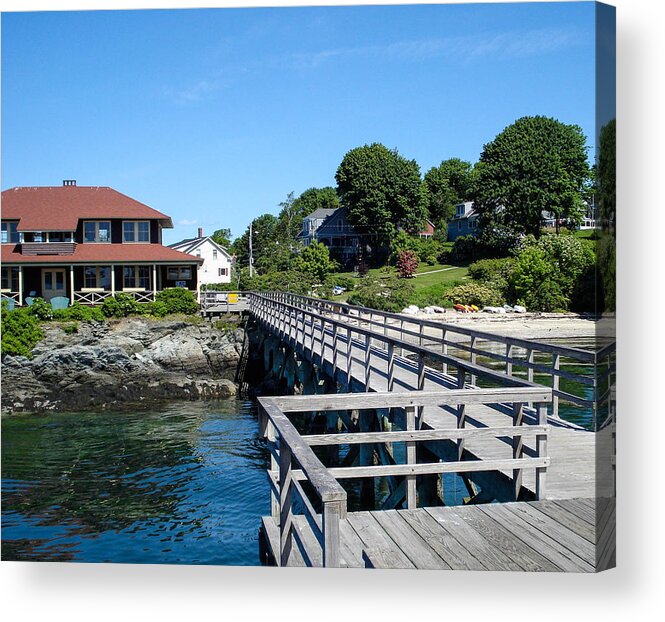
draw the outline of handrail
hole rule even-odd
[[[340,566],[340,520],[346,517],[347,496],[337,479],[400,476],[406,477],[405,498],[408,510],[417,507],[416,476],[426,474],[463,473],[496,471],[512,473],[512,482],[515,499],[521,495],[523,470],[535,469],[535,495],[537,499],[545,498],[545,480],[549,459],[547,455],[547,437],[549,429],[545,404],[552,400],[552,390],[541,387],[527,387],[519,389],[464,389],[444,391],[413,391],[403,394],[388,392],[259,398],[260,433],[268,439],[271,456],[270,480],[272,517],[279,521],[280,535],[279,565],[287,565],[295,537],[307,558],[305,547],[297,530],[293,529],[293,491],[302,499],[306,516],[321,546],[323,566]],[[301,435],[286,414],[326,410],[348,411],[388,408],[404,410],[406,429],[381,432],[364,432],[350,431],[333,434]],[[406,442],[405,463],[374,466],[352,466],[327,468],[313,452],[311,446]],[[491,403],[508,402],[512,407],[512,426],[466,427],[469,422],[463,415],[465,405]],[[464,459],[464,441],[480,437],[512,438],[513,458]],[[416,410],[425,407],[441,407],[451,405],[458,406],[457,427],[450,429],[422,429],[416,423]],[[416,443],[446,440],[456,442],[459,448],[456,461],[418,463],[416,456]],[[307,480],[323,505],[322,518],[318,516],[299,483]],[[536,401],[537,419],[532,423],[523,416],[523,405],[531,400]],[[535,447],[527,447],[527,439],[535,440]],[[292,469],[292,461],[298,463],[302,469]]]

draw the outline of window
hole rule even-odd
[[[150,289],[150,266],[138,265],[140,266],[124,266],[123,271],[123,288],[128,289],[135,289],[139,288],[146,289]]]
[[[84,287],[92,289],[101,288],[109,291],[111,287],[111,270],[110,266],[84,266]]]
[[[150,223],[147,221],[123,221],[123,243],[150,243]]]
[[[17,230],[18,222],[2,222],[2,232],[1,243],[19,243],[20,239],[20,235]]]
[[[465,205],[463,204],[461,204],[456,206],[456,215],[459,217],[464,216],[465,212]]]
[[[111,227],[109,221],[88,221],[84,223],[84,243],[111,243]]]
[[[180,280],[189,280],[192,278],[192,274],[191,267],[187,266],[183,267],[173,266],[175,267],[167,267],[167,280],[177,281]]]
[[[218,276],[226,276],[228,272],[228,269],[226,268],[219,268],[218,271]]]
[[[18,281],[19,269],[18,267],[9,267],[1,269],[1,290],[18,291],[19,289],[19,285]]]
[[[49,232],[47,235],[47,239],[49,243],[58,242],[72,242],[73,240],[72,232],[59,231],[57,232]]]
[[[213,249],[213,251],[212,256],[213,260],[217,260],[218,256],[218,251],[215,249]]]
[[[197,257],[201,257],[201,249],[199,248],[197,249],[196,250],[196,255]]]

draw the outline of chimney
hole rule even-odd
[[[67,179],[63,180],[63,186],[76,186],[76,180],[70,179]]]
[[[201,238],[203,237],[203,231],[202,227],[199,227],[198,230],[198,237]]]

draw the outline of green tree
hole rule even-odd
[[[436,224],[449,222],[455,213],[455,205],[467,199],[470,195],[473,177],[473,168],[471,164],[458,158],[452,158],[441,162],[438,167],[432,167],[425,175],[424,182],[427,187],[429,199],[428,206],[430,217]]]
[[[211,237],[215,242],[224,248],[228,250],[232,246],[231,237],[232,237],[230,228],[222,228],[214,231]]]
[[[335,209],[339,207],[339,200],[334,188],[330,187],[310,188],[304,191],[299,197],[295,198],[293,192],[288,194],[286,200],[280,203],[279,222],[280,236],[288,243],[294,243],[296,237],[301,230],[304,217],[320,208],[327,209]]]
[[[336,263],[330,259],[328,247],[321,243],[315,242],[303,248],[299,255],[295,257],[291,263],[292,269],[303,273],[309,276],[313,283],[324,283],[329,274],[336,268]]]
[[[399,154],[397,150],[390,150],[382,144],[376,143],[353,149],[346,154],[336,172],[337,191],[341,205],[347,209],[350,222],[363,233],[371,233],[382,242],[386,242],[399,226],[410,232],[416,232],[422,227],[427,215],[427,191],[421,179],[419,167],[415,160],[408,160]]]
[[[598,195],[601,224],[604,229],[613,228],[616,214],[616,120],[614,119],[601,128],[599,140],[599,152],[597,170]]]
[[[271,266],[277,267],[277,257],[283,255],[283,248],[279,244],[278,218],[272,214],[266,213],[254,219],[251,224],[252,234],[252,252],[254,260],[254,267],[261,270]],[[248,226],[244,233],[234,241],[233,248],[237,258],[237,265],[241,267],[249,267],[249,249],[250,227]]]
[[[539,238],[542,211],[554,212],[557,220],[563,218],[579,222],[583,215],[585,206],[583,201],[590,173],[587,157],[586,139],[580,127],[562,123],[554,119],[541,116],[521,118],[508,127],[491,142],[485,145],[478,164],[473,194],[473,199],[483,228],[505,228],[520,233],[530,233]]]

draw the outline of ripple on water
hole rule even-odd
[[[259,564],[257,534],[261,516],[270,511],[266,481],[267,453],[257,437],[256,413],[251,403],[235,400],[171,404],[160,412],[106,413],[62,413],[43,415],[11,415],[2,418],[2,553],[3,559],[65,561],[105,561],[131,563],[162,563],[252,565]]]

